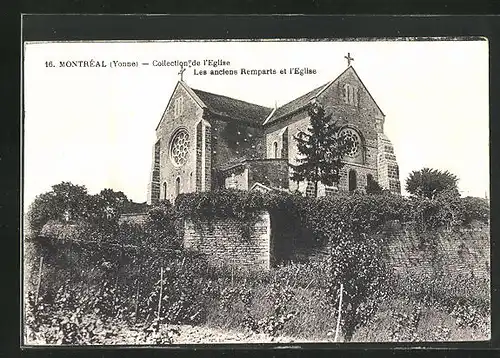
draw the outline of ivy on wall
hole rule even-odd
[[[226,189],[207,192],[182,194],[176,199],[175,210],[180,217],[195,220],[207,220],[230,217],[239,219],[243,222],[254,222],[261,212],[267,211],[272,215],[285,215],[291,220],[300,220],[302,226],[313,232],[315,241],[326,242],[338,236],[339,230],[352,232],[358,239],[363,234],[381,230],[388,222],[397,221],[404,223],[413,222],[418,230],[424,231],[445,226],[450,228],[467,225],[474,221],[489,222],[489,204],[482,199],[469,197],[463,198],[443,195],[435,199],[417,198],[408,198],[388,193],[381,195],[351,194],[341,194],[325,197],[315,198],[275,191],[271,192],[244,191],[233,189]]]

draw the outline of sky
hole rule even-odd
[[[488,41],[415,41],[401,40],[397,41],[313,41],[130,42],[80,42],[26,43],[23,74],[24,106],[24,210],[40,194],[51,190],[51,186],[66,181],[85,186],[92,195],[107,187],[124,192],[128,198],[138,202],[146,202],[156,128],[179,77],[179,66],[153,66],[153,62],[199,61],[201,65],[187,68],[183,76],[186,83],[191,87],[270,107],[279,106],[337,77],[348,65],[344,57],[348,52],[354,59],[352,65],[386,116],[385,132],[392,142],[399,165],[402,188],[410,172],[425,167],[448,170],[459,177],[458,187],[462,194],[489,198],[489,134]],[[108,67],[59,67],[59,61],[104,61]],[[274,69],[277,73],[258,76],[241,74],[241,69]],[[194,74],[211,69],[236,70],[238,75],[204,75]],[[137,62],[138,67],[111,67],[112,61]],[[215,68],[205,64],[204,60],[225,61],[230,64]],[[290,68],[308,68],[309,74],[290,74]],[[52,61],[54,67],[47,67],[47,61]],[[279,70],[287,68],[287,74],[281,74]]]

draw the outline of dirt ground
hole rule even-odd
[[[242,343],[246,344],[259,343],[272,343],[277,344],[288,343],[311,342],[284,336],[273,337],[267,334],[251,332],[250,330],[231,330],[201,325],[197,326],[183,325],[161,324],[158,330],[152,331],[150,325],[125,323],[119,320],[103,322],[98,318],[92,316],[84,321],[95,323],[92,330],[84,329],[86,325],[82,324],[81,329],[77,330],[76,336],[72,336],[76,345],[92,345],[99,346],[103,345],[140,346],[156,346],[194,344],[225,344]],[[29,346],[47,345],[67,345],[62,341],[61,332],[56,326],[44,324],[37,331],[34,338],[29,329],[26,333],[25,344]],[[72,333],[67,333],[69,337]]]
[[[205,326],[177,325],[164,326],[160,329],[162,344],[221,344],[242,343],[297,343],[299,341],[289,337],[273,337],[262,333],[231,331]],[[154,344],[154,337],[145,335],[140,327],[130,328],[120,330],[116,336],[105,339],[105,344],[119,345],[142,344]],[[172,341],[168,343],[168,331],[173,332],[170,336]]]

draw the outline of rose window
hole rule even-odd
[[[356,157],[358,154],[360,150],[360,146],[361,144],[359,135],[352,129],[348,128],[343,130],[342,129],[342,134],[346,140],[350,145],[349,146],[349,150],[346,154],[347,156],[352,157]]]
[[[171,157],[173,161],[176,165],[180,166],[185,164],[187,159],[189,146],[189,134],[184,130],[180,130],[175,136],[172,142],[171,147]]]

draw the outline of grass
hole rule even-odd
[[[325,287],[325,276],[320,267],[306,264],[292,264],[274,269],[270,272],[242,272],[225,268],[203,271],[205,276],[198,278],[213,287],[213,295],[208,301],[201,326],[237,332],[249,331],[247,322],[250,314],[254,321],[265,320],[278,315],[276,309],[276,302],[285,315],[290,313],[294,316],[274,332],[276,336],[289,337],[302,341],[331,341],[328,333],[334,331],[336,323],[336,306],[332,304]],[[489,282],[477,279],[462,279],[444,275],[432,280],[410,275],[405,278],[401,276],[394,294],[380,305],[371,319],[354,333],[351,341],[364,342],[414,341],[455,341],[488,340],[490,336],[490,322],[488,310],[483,309],[490,303]],[[42,278],[41,293],[48,297],[60,287],[64,278],[72,276],[67,290],[77,290],[85,296],[97,291],[103,278],[115,282],[115,277],[107,277],[101,266],[94,265],[92,260],[79,260],[80,265],[68,265],[46,255]],[[136,287],[135,262],[118,271],[121,276],[116,294],[121,305],[133,311]],[[37,252],[29,245],[25,246],[30,265],[26,265],[27,281],[26,289],[31,291],[35,287],[38,268]],[[141,282],[141,295],[148,295],[158,277],[145,274]],[[466,309],[462,314],[467,324],[460,323],[459,317],[450,313],[454,302],[465,301]],[[420,298],[426,292],[440,299],[425,300]],[[479,313],[468,313],[475,307],[482,307]],[[71,255],[74,259],[79,256],[74,250]],[[442,300],[450,302],[452,306],[443,305]],[[284,291],[290,291],[289,296],[283,296]],[[177,279],[175,284],[185,285]],[[144,313],[141,322],[146,318]]]
[[[489,317],[482,317],[478,323],[477,327],[473,328],[457,324],[457,319],[441,308],[429,306],[422,307],[421,316],[415,325],[409,325],[400,328],[398,337],[393,336],[395,329],[398,325],[398,321],[396,317],[402,314],[408,314],[420,304],[416,301],[400,299],[392,299],[380,306],[375,315],[369,323],[358,330],[354,335],[352,341],[355,342],[389,342],[393,341],[406,342],[426,342],[490,340],[490,321]]]

